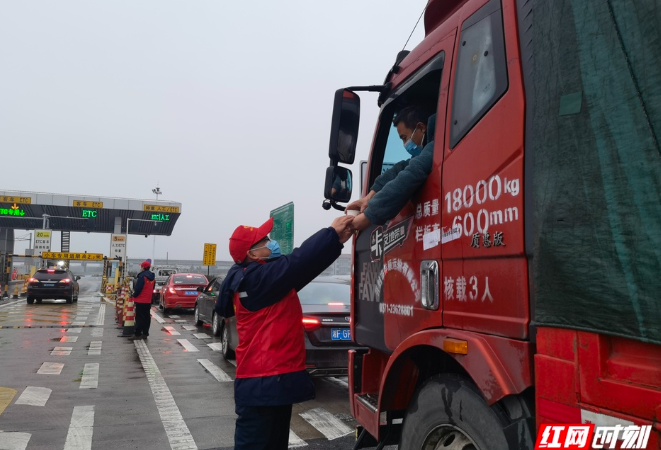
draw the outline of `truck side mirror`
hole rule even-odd
[[[335,166],[329,166],[326,171],[326,175],[324,193],[325,198],[336,202],[345,203],[351,199],[352,189],[352,174],[351,170],[343,167]]]
[[[329,148],[329,156],[332,162],[338,163],[353,164],[354,160],[359,127],[360,111],[360,97],[352,91],[345,89],[336,90],[334,101]]]

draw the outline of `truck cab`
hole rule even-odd
[[[350,351],[349,378],[351,411],[362,427],[357,447],[398,443],[404,449],[449,448],[532,449],[539,423],[585,423],[651,427],[661,406],[661,369],[652,369],[661,356],[659,294],[646,287],[660,282],[645,266],[660,267],[661,253],[655,243],[661,235],[660,195],[661,163],[654,133],[661,132],[661,113],[646,126],[616,129],[616,123],[643,123],[649,110],[661,112],[661,101],[626,72],[650,77],[649,66],[628,67],[612,18],[634,21],[635,11],[580,5],[568,0],[541,3],[533,17],[533,3],[520,0],[430,0],[425,11],[425,39],[410,52],[401,52],[382,85],[350,87],[336,91],[329,150],[330,163],[324,185],[325,207],[340,209],[351,197],[351,188],[338,190],[339,181],[352,180],[352,172],[341,164],[353,164],[360,118],[360,91],[379,92],[379,117],[368,159],[363,196],[385,177],[391,179],[369,202],[364,216],[376,219],[354,238],[351,333],[368,351]],[[411,158],[393,121],[403,109],[413,105],[429,111],[423,153]],[[605,96],[611,73],[620,77],[625,90],[618,101],[629,109],[617,109],[612,92]],[[654,236],[618,219],[617,211],[650,221]],[[389,199],[398,209],[385,217],[368,210],[377,197]],[[599,309],[604,304],[630,319],[613,328]],[[620,395],[604,401],[605,386],[618,387],[645,407],[629,405]],[[626,375],[621,357],[640,368],[640,376]],[[641,200],[635,208],[624,207],[628,195]],[[655,56],[654,80],[661,81],[659,57]],[[636,36],[621,37],[631,49]],[[656,445],[658,433],[650,434],[651,445]],[[599,54],[606,60],[597,70]],[[641,11],[654,3],[642,2]],[[629,139],[617,141],[622,132]]]

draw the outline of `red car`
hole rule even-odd
[[[160,293],[160,303],[159,307],[165,312],[172,308],[194,308],[198,293],[197,288],[204,287],[208,284],[208,280],[204,275],[196,273],[177,273],[170,276],[162,287]]]

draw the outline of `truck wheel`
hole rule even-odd
[[[415,450],[431,449],[458,450],[506,450],[527,449],[533,446],[530,411],[520,405],[515,419],[510,418],[507,412],[499,403],[489,407],[474,384],[462,376],[451,374],[443,374],[432,377],[423,384],[410,404],[403,426],[399,448]],[[518,425],[509,429],[506,436],[505,429],[516,423]],[[508,436],[516,442],[508,442]]]

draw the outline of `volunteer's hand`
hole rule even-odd
[[[367,208],[369,200],[377,193],[374,191],[370,191],[366,196],[347,205],[346,209],[349,210],[359,210],[361,213]]]
[[[337,233],[339,237],[339,241],[343,244],[351,238],[353,234],[353,230],[350,225],[355,217],[349,216],[344,215],[336,218],[331,225]]]
[[[351,223],[351,228],[352,228],[356,231],[361,231],[365,229],[371,225],[371,223],[369,219],[365,216],[366,215],[362,213],[355,217],[354,217],[352,222]]]

